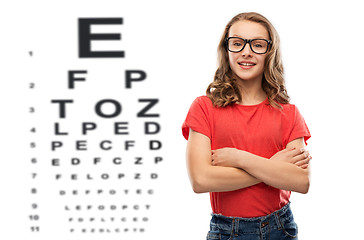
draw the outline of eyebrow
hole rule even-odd
[[[265,37],[261,36],[256,36],[252,38],[249,39],[267,39]],[[243,38],[243,39],[245,38],[240,35],[235,34],[230,37],[236,37]]]

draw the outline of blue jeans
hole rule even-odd
[[[269,215],[261,217],[251,218],[227,217],[216,214],[212,214],[212,218],[210,224],[210,230],[207,236],[207,240],[217,239],[226,240],[275,240],[294,239],[298,239],[298,229],[293,217],[293,215],[290,206],[290,202],[287,205]]]

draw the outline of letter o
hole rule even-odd
[[[107,180],[109,177],[109,175],[105,173],[101,175],[101,178],[105,180]]]
[[[120,103],[112,99],[103,99],[105,100],[100,100],[95,106],[95,111],[98,116],[105,118],[112,118],[117,116],[120,115],[121,111],[122,111],[122,107]],[[102,106],[106,103],[110,103],[114,105],[115,109],[113,113],[107,114],[102,111]]]

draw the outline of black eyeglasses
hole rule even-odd
[[[229,37],[225,39],[227,48],[230,52],[238,52],[242,51],[247,43],[249,43],[250,47],[250,48],[254,53],[259,54],[264,54],[268,51],[269,47],[269,45],[273,43],[272,42],[271,40],[261,39],[245,39],[237,37]]]

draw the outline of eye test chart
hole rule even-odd
[[[160,111],[160,106],[163,99],[155,93],[143,93],[144,82],[153,81],[153,77],[142,64],[127,68],[122,61],[127,59],[128,49],[107,51],[94,51],[90,45],[92,39],[110,40],[121,39],[121,32],[123,25],[123,18],[107,18],[79,18],[73,23],[79,34],[71,37],[77,42],[79,51],[74,53],[75,62],[59,61],[53,65],[54,52],[45,52],[48,48],[38,50],[31,48],[24,55],[26,77],[19,79],[25,101],[21,115],[23,120],[21,136],[27,141],[20,141],[23,146],[18,161],[22,164],[24,183],[24,217],[28,218],[23,230],[36,238],[50,232],[72,236],[89,235],[132,235],[138,238],[148,231],[148,226],[156,209],[156,197],[161,190],[157,183],[164,177],[161,169],[167,160],[164,154],[161,120],[163,116]],[[115,30],[114,34],[91,33],[92,25],[113,25]]]
[[[143,239],[162,229],[155,228],[164,216],[157,214],[171,208],[163,200],[167,194],[166,183],[170,178],[165,169],[171,157],[166,155],[168,126],[164,123],[167,116],[162,110],[167,98],[160,93],[160,75],[148,56],[142,56],[147,42],[140,34],[131,17],[123,11],[117,13],[75,10],[67,16],[55,13],[55,5],[49,11],[27,21],[24,17],[17,26],[23,34],[14,36],[14,41],[22,44],[7,59],[12,63],[5,72],[9,74],[9,89],[2,89],[2,94],[7,96],[8,104],[4,104],[3,131],[8,133],[2,137],[3,152],[7,153],[5,161],[9,169],[2,169],[1,185],[5,187],[2,206],[6,213],[2,231],[7,230],[0,239]]]
[[[363,50],[345,51],[345,60],[337,68],[338,58],[345,48],[338,48],[337,41],[326,42],[325,49],[315,41],[308,42],[306,38],[319,39],[352,36],[364,37],[360,27],[364,22],[358,3],[349,0],[345,3],[326,1],[289,1],[256,3],[251,1],[227,0],[224,4],[207,1],[113,1],[95,2],[82,0],[76,2],[14,1],[1,8],[0,21],[2,32],[0,40],[0,112],[0,239],[59,240],[86,240],[205,239],[209,227],[211,208],[208,194],[195,194],[190,185],[185,162],[186,141],[182,136],[180,127],[193,100],[204,93],[216,69],[216,48],[226,23],[239,12],[256,11],[269,18],[280,35],[287,88],[293,102],[304,116],[312,135],[308,148],[313,157],[310,193],[306,195],[292,193],[292,208],[299,226],[300,239],[328,238],[333,239],[355,238],[352,233],[340,229],[350,229],[350,221],[338,223],[322,223],[317,213],[333,218],[337,212],[355,222],[363,212],[359,207],[363,201],[360,185],[363,181],[359,136],[363,134],[360,91],[362,87],[359,56],[364,54]],[[325,102],[330,102],[335,94],[346,100],[323,106]],[[329,229],[336,229],[336,233],[318,230],[317,226]],[[343,11],[349,14],[341,20],[337,16]],[[342,192],[351,193],[353,197],[348,199]]]

